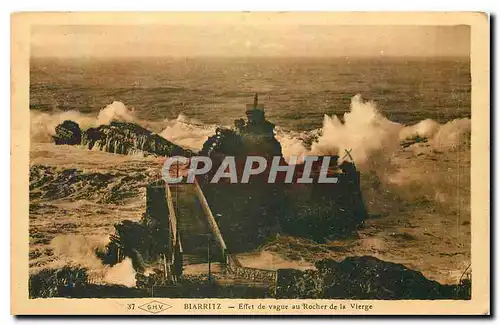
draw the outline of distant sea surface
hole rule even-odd
[[[457,118],[471,116],[470,97],[471,85],[469,60],[464,58],[426,59],[379,58],[375,59],[345,58],[182,58],[158,59],[154,58],[134,59],[61,59],[35,58],[31,61],[30,80],[30,109],[48,112],[75,110],[85,113],[95,113],[114,101],[120,101],[129,107],[134,107],[137,117],[147,120],[159,120],[176,118],[181,113],[205,123],[232,125],[233,120],[244,115],[245,105],[252,103],[254,93],[258,93],[260,102],[265,108],[268,119],[282,128],[300,131],[306,131],[321,127],[324,114],[340,116],[348,111],[351,98],[358,93],[365,99],[375,101],[382,114],[393,121],[405,124],[414,124],[428,117],[442,123]]]

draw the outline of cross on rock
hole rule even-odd
[[[352,161],[350,162],[354,162],[354,160],[351,154],[352,150],[352,149],[347,150],[346,148],[345,150],[346,154],[342,157],[342,160],[347,157],[350,157],[348,158]]]

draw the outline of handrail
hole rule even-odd
[[[167,194],[167,204],[169,212],[170,217],[169,218],[171,227],[172,235],[172,241],[173,243],[177,243],[177,222],[174,205],[173,206],[172,194],[170,188],[170,186],[165,181],[165,185]]]
[[[183,253],[183,249],[180,236],[179,235],[177,243],[179,248],[179,251],[182,255]]]
[[[225,257],[227,251],[227,247],[221,233],[219,228],[212,213],[208,203],[200,187],[198,182],[195,177],[194,183],[195,189],[197,193],[200,200],[200,202],[210,224],[212,230],[220,246],[223,251]]]
[[[231,260],[235,267],[241,268],[244,269],[260,271],[271,273],[277,273],[277,270],[261,269],[263,268],[250,267],[242,265],[241,263],[235,255],[231,254],[229,254],[229,259]]]
[[[249,279],[256,279],[253,277],[258,277],[268,282],[276,287],[277,279],[277,270],[269,270],[243,266],[239,260],[235,255],[227,253],[227,247],[221,232],[212,212],[205,196],[196,178],[195,179],[193,184],[203,210],[205,215],[208,220],[211,230],[222,251],[224,262],[230,272]],[[171,228],[174,243],[177,247],[182,257],[183,251],[181,240],[181,236],[177,234],[177,220],[170,187],[167,182],[165,183],[168,209],[169,209]]]
[[[254,280],[257,278],[266,282],[276,288],[277,283],[278,271],[276,270],[270,270],[251,267],[243,266],[235,255],[229,254],[227,267],[229,272],[236,275],[250,280]]]
[[[232,263],[236,265],[238,267],[242,267],[242,266],[241,262],[237,259],[237,257],[232,254],[229,254],[228,256],[228,260]]]

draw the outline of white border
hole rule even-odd
[[[251,1],[198,0],[170,2],[146,0],[137,1],[115,1],[89,0],[83,1],[41,0],[17,0],[11,2],[6,0],[0,4],[2,7],[0,23],[0,34],[3,40],[2,44],[10,44],[10,13],[18,11],[79,11],[124,11],[145,10],[149,11],[162,10],[183,11],[187,10],[206,11],[232,10],[237,11],[245,10],[268,11],[276,10],[289,11],[318,11],[322,10],[337,11],[365,11],[369,10],[382,11],[407,11],[411,10],[426,11],[430,10],[445,11],[453,10],[462,11],[499,11],[500,1],[462,1],[458,0],[448,1],[423,0],[415,1],[389,1],[383,0],[371,1],[367,0],[363,1],[321,1],[317,0],[299,1],[292,0],[284,1],[255,0]],[[10,51],[7,49],[1,52],[2,60],[2,67],[1,90],[3,102],[3,111],[7,113],[0,119],[4,124],[0,129],[0,143],[4,157],[0,161],[2,165],[2,190],[0,198],[3,207],[10,206],[10,159],[7,155],[10,148]],[[16,320],[10,315],[10,293],[8,289],[10,280],[10,267],[2,267],[0,271],[0,278],[4,280],[5,288],[2,292],[1,301],[1,324],[13,324]],[[10,226],[3,226],[2,230],[1,243],[5,254],[10,245]],[[111,321],[122,321],[109,319],[89,320],[80,319],[79,322],[88,323],[106,324]],[[492,234],[499,233],[498,220]],[[426,324],[435,322],[435,320],[424,319]],[[500,120],[498,112],[495,117],[495,123]],[[494,202],[500,198],[500,194],[496,193]],[[499,87],[497,83],[493,92],[497,92]],[[498,140],[495,149],[500,149]],[[169,319],[168,322],[175,322],[179,320]],[[9,213],[4,218],[10,220]],[[498,59],[497,53],[492,59]],[[41,321],[32,318],[32,322]],[[137,323],[143,319],[131,321]],[[68,322],[67,318],[59,321]],[[345,322],[339,319],[334,322]],[[492,306],[492,310],[499,310]],[[455,320],[446,320],[451,323]],[[258,320],[267,322],[269,320]],[[211,321],[221,321],[213,319]]]

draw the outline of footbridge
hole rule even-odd
[[[175,184],[169,184],[165,182],[156,182],[155,186],[164,186],[161,190],[165,195],[169,226],[169,248],[165,256],[165,272],[168,279],[175,283],[182,275],[188,276],[192,275],[206,277],[210,280],[223,284],[240,284],[258,286],[275,287],[277,271],[245,267],[241,264],[236,255],[232,254],[226,243],[199,183],[195,179],[194,183],[183,182]]]

